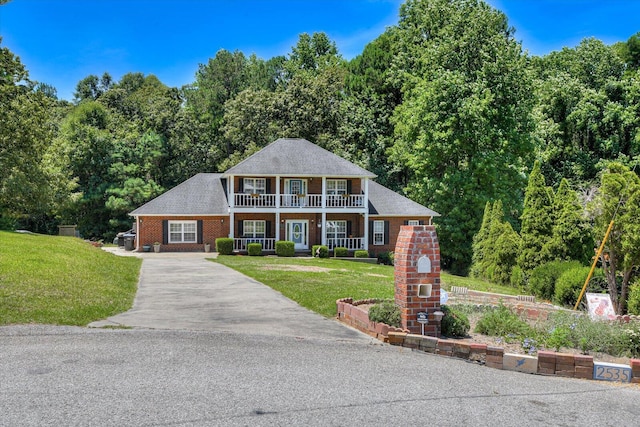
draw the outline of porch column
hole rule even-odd
[[[321,245],[325,246],[327,245],[326,230],[327,229],[326,222],[326,211],[323,210],[321,216],[321,226],[322,224],[321,233]],[[323,206],[324,204],[324,190],[323,192]],[[323,188],[324,186],[324,177],[323,179]]]
[[[280,193],[280,176],[276,176],[276,202],[275,206],[276,208],[280,208],[280,198],[281,200]],[[276,213],[278,220],[279,214],[280,213]]]
[[[368,187],[369,179],[365,177],[364,182],[364,206],[365,210],[364,215],[364,232],[363,236],[364,242],[363,242],[365,250],[368,250],[369,230],[369,219],[368,196]]]
[[[277,211],[275,213],[275,223],[274,227],[275,231],[275,240],[276,242],[280,240],[280,217],[280,213],[281,212]]]
[[[326,208],[326,178],[324,175],[322,178],[322,187],[321,202],[321,206],[323,209]],[[325,218],[323,216],[323,228],[324,226],[324,220]]]
[[[229,228],[229,238],[234,238],[234,230],[235,222],[234,213],[233,209],[230,209],[229,214],[229,222],[230,220]]]

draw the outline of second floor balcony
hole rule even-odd
[[[249,207],[258,208],[289,208],[312,209],[326,208],[330,209],[351,208],[365,208],[365,196],[362,194],[327,194],[323,196],[322,194],[282,194],[278,195],[274,194],[250,193],[236,193],[234,196],[234,207],[239,208],[245,208]]]

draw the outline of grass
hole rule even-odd
[[[336,299],[351,297],[357,299],[377,298],[394,299],[394,270],[392,266],[378,265],[325,258],[287,258],[232,256],[219,256],[215,261],[230,267],[267,285],[303,306],[327,317],[336,316]],[[481,281],[442,273],[441,278],[444,288],[449,290],[451,285],[464,286],[472,289],[516,295],[518,290]],[[303,266],[307,268],[302,271],[294,271],[285,266]],[[318,268],[322,271],[311,271]]]
[[[445,289],[450,290],[451,286],[456,286],[465,287],[472,290],[510,295],[520,295],[524,293],[529,294],[520,289],[501,285],[475,278],[457,276],[442,272],[441,277],[442,284]]]
[[[314,258],[283,258],[232,256],[219,256],[215,261],[230,267],[267,285],[303,306],[324,316],[331,317],[336,315],[336,299],[351,297],[358,299],[377,298],[390,299],[394,298],[393,268],[388,266],[339,260]],[[301,271],[295,271],[286,266],[302,266],[307,268]]]
[[[4,232],[0,232],[0,325],[26,324],[85,325],[91,322],[125,311],[131,307],[136,290],[141,260],[133,257],[116,257],[75,238]]]

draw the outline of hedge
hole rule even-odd
[[[262,244],[257,242],[253,242],[255,243],[248,243],[247,247],[248,255],[251,256],[262,256]]]
[[[219,254],[224,255],[230,255],[233,253],[234,241],[232,238],[217,238],[215,241],[216,250]]]
[[[295,254],[295,243],[291,241],[277,241],[275,249],[276,249],[276,255],[283,257],[293,257]]]

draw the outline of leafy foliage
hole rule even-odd
[[[401,313],[399,308],[394,301],[384,301],[370,307],[368,312],[369,320],[386,324],[390,326],[399,327],[401,326]]]
[[[255,242],[257,243],[248,243],[247,246],[247,251],[249,256],[262,256],[262,245],[263,244]]]
[[[441,310],[444,314],[441,323],[441,332],[444,336],[457,338],[458,337],[465,337],[468,333],[470,329],[470,323],[468,318],[464,312],[452,307],[446,305],[442,305]]]
[[[295,243],[291,241],[285,241],[281,240],[276,242],[275,247],[275,251],[277,256],[284,257],[293,257],[295,254]]]
[[[233,253],[234,243],[233,239],[231,238],[216,238],[215,243],[216,251],[221,255],[230,255]]]

